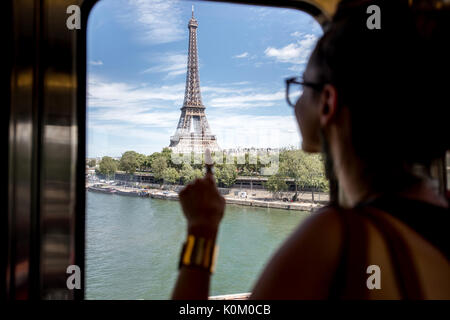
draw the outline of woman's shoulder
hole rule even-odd
[[[343,233],[337,208],[325,207],[312,214],[297,227],[272,257],[260,277],[253,291],[251,299],[323,299],[328,297],[328,292],[341,256]]]
[[[447,207],[439,206],[429,202],[402,197],[391,196],[379,198],[366,205],[383,211],[405,224],[430,242],[445,254],[449,259],[450,255],[450,249],[448,241],[448,226],[450,222],[450,209]]]
[[[297,226],[281,247],[280,250],[284,250],[288,252],[298,250],[307,247],[314,248],[315,251],[319,252],[322,248],[333,249],[340,249],[335,245],[340,243],[343,238],[344,228],[341,216],[341,211],[338,207],[330,206],[326,206],[314,212]]]
[[[292,235],[293,238],[302,237],[309,233],[314,233],[318,230],[320,234],[327,232],[328,234],[339,236],[343,229],[343,224],[342,215],[343,210],[337,206],[329,205],[317,210],[311,213],[311,215],[304,220],[297,228]]]

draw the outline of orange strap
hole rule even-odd
[[[395,268],[396,278],[403,297],[406,299],[415,300],[423,299],[423,296],[418,275],[410,249],[405,240],[391,224],[382,216],[389,214],[381,210],[371,207],[365,207],[362,213],[371,220],[378,229],[384,236],[390,251],[391,260]]]
[[[367,299],[369,290],[366,285],[367,276],[366,269],[368,262],[367,256],[368,240],[368,234],[364,220],[368,218],[380,232],[386,241],[396,277],[403,299],[422,299],[423,297],[417,274],[409,248],[406,244],[405,240],[400,236],[395,228],[385,219],[382,216],[389,213],[370,207],[353,209],[341,209],[340,211],[344,237],[344,243],[340,261],[334,279],[335,279],[330,291],[329,299]]]

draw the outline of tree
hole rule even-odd
[[[307,183],[311,188],[312,196],[312,201],[314,204],[314,189],[318,189],[323,183],[326,179],[325,178],[324,170],[322,161],[319,155],[306,155],[303,160],[306,171],[306,175]]]
[[[194,169],[193,177],[192,181],[198,178],[202,178],[204,175],[205,174],[201,171],[203,170],[198,169]]]
[[[143,170],[145,167],[146,160],[146,156],[144,154],[136,153],[136,160],[137,164],[136,165],[139,171],[143,171]]]
[[[280,194],[288,189],[288,187],[285,180],[281,175],[277,174],[273,175],[268,178],[267,182],[264,183],[264,187],[268,190],[272,192],[273,199],[274,198],[278,198]]]
[[[251,169],[249,167],[245,166],[242,171],[242,175],[245,176],[251,176],[253,175],[253,171],[251,171]]]
[[[296,194],[297,197],[297,187],[306,188],[311,188],[312,196],[312,201],[314,204],[314,190],[327,185],[324,171],[323,162],[319,154],[307,154],[301,150],[285,150],[280,153],[280,174],[281,174],[294,179]]]
[[[303,185],[306,181],[307,168],[305,166],[303,160],[303,154],[301,150],[285,150],[280,153],[279,175],[280,174],[294,179],[295,189],[296,193],[295,196],[297,195],[298,185]]]
[[[143,161],[143,167],[147,170],[151,169],[151,166],[153,159],[152,155],[148,155],[147,157],[146,155]]]
[[[147,163],[149,168],[151,169],[152,167],[153,161],[157,158],[161,156],[162,155],[158,152],[155,152],[153,153],[147,157]]]
[[[237,167],[233,164],[224,164],[224,165],[220,167],[216,167],[216,176],[219,182],[220,183],[221,183],[226,187],[230,187],[234,184],[236,180],[238,175],[237,171]]]
[[[169,168],[171,167],[167,168],[163,171],[163,177],[164,181],[166,181],[172,184],[173,184],[179,181],[180,177],[180,175],[176,169],[174,168]]]
[[[165,158],[168,165],[168,167],[172,167],[173,168],[177,166],[172,162],[172,149],[166,147],[161,151],[160,155]]]
[[[106,175],[108,178],[109,180],[109,176],[115,173],[117,169],[117,163],[114,159],[110,158],[112,157],[104,156],[101,160],[99,164],[99,172],[102,174]]]
[[[89,168],[92,168],[96,166],[96,160],[94,159],[92,159],[88,161],[88,164]]]
[[[138,155],[139,154],[134,151],[126,151],[126,152],[122,154],[119,165],[119,169],[131,175],[135,173],[136,169],[138,166],[138,159],[137,161]]]
[[[181,170],[180,174],[182,178],[183,184],[185,185],[194,180],[194,171],[191,165],[187,163],[184,163]]]
[[[152,166],[151,166],[154,177],[158,180],[160,179],[164,179],[164,170],[167,169],[167,161],[165,157],[161,156],[157,157],[152,161]]]

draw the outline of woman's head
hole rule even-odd
[[[304,74],[305,81],[323,84],[323,91],[305,87],[303,95],[297,103],[296,113],[302,133],[305,151],[317,151],[327,145],[330,126],[338,124],[342,132],[347,131],[350,138],[347,142],[348,151],[353,153],[364,165],[372,175],[387,174],[403,174],[405,166],[419,162],[425,163],[443,154],[449,142],[444,138],[445,123],[442,118],[447,103],[440,96],[440,87],[430,69],[431,48],[424,48],[424,42],[417,33],[413,17],[408,7],[401,1],[378,2],[381,10],[381,29],[369,29],[366,24],[368,16],[366,9],[368,5],[366,0],[364,5],[349,8],[341,5],[329,28],[319,40],[311,56]],[[333,113],[327,116],[327,112]]]

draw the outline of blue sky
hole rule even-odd
[[[169,145],[170,136],[175,133],[184,96],[188,42],[188,24],[193,4],[199,25],[197,33],[201,92],[211,130],[216,134],[220,148],[245,147],[274,147],[293,146],[298,147],[301,139],[293,111],[287,104],[284,97],[284,78],[302,74],[309,55],[322,31],[317,22],[307,14],[296,10],[192,1],[156,0],[102,0],[94,8],[89,16],[87,54],[88,68],[88,157],[117,156],[128,150],[151,154]]]

